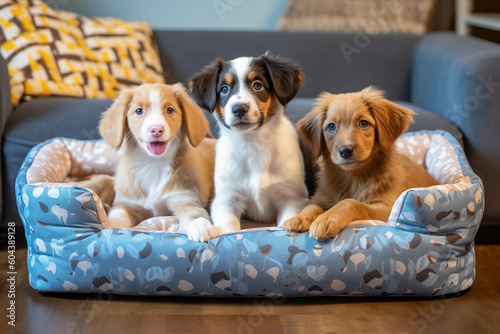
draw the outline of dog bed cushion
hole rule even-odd
[[[245,230],[220,236],[206,243],[190,241],[186,235],[170,231],[176,222],[176,217],[158,217],[142,223],[134,229],[108,229],[106,213],[98,196],[90,190],[73,185],[71,181],[88,174],[101,173],[112,175],[119,156],[102,141],[80,141],[60,138],[47,141],[33,148],[25,160],[16,182],[16,194],[19,211],[24,225],[28,248],[29,281],[33,288],[41,291],[148,295],[242,297],[283,297],[349,295],[363,296],[404,295],[432,296],[455,293],[468,289],[475,279],[474,238],[483,214],[484,192],[481,180],[472,171],[460,146],[452,136],[442,131],[408,133],[397,141],[397,149],[426,167],[440,184],[432,187],[409,189],[402,194],[394,205],[388,221],[355,221],[337,236],[326,241],[315,241],[305,233],[291,233],[275,227]]]

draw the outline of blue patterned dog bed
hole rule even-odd
[[[118,155],[100,141],[80,141],[65,139],[54,139],[36,146],[28,155],[18,175],[16,186],[18,208],[24,224],[28,248],[29,281],[33,288],[42,291],[149,295],[243,297],[282,297],[349,295],[377,296],[386,295],[411,295],[428,296],[455,293],[470,288],[475,278],[474,238],[483,214],[484,194],[482,182],[472,171],[459,145],[451,135],[439,131],[407,134],[398,140],[397,149],[424,165],[440,184],[432,187],[406,190],[398,199],[387,222],[373,221],[355,221],[335,238],[322,242],[311,239],[307,233],[290,233],[277,228],[247,230],[218,237],[207,243],[192,242],[183,234],[168,232],[176,218],[164,217],[145,222],[135,229],[109,229],[105,212],[98,196],[90,190],[72,185],[71,180],[90,173],[113,174]]]

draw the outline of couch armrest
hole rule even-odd
[[[472,167],[484,182],[489,203],[500,203],[500,179],[497,174],[500,169],[500,138],[499,134],[500,114],[500,45],[469,37],[460,37],[451,33],[435,33],[427,36],[420,42],[415,52],[412,64],[411,103],[440,115],[455,124],[464,134],[464,149]],[[487,207],[483,221],[487,226],[497,220],[496,225],[500,216],[500,205]]]

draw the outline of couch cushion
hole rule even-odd
[[[334,92],[359,90],[369,85],[374,85],[384,90],[389,99],[410,101],[410,76],[413,53],[422,37],[417,35],[395,34],[377,34],[359,38],[359,34],[307,33],[298,32],[256,31],[159,31],[153,32],[159,47],[163,66],[168,83],[182,82],[186,84],[193,74],[217,57],[221,57],[227,60],[242,56],[257,56],[266,52],[292,59],[302,67],[305,77],[305,82],[297,97],[314,97],[324,90]]]

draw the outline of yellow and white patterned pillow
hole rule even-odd
[[[43,96],[63,96],[89,98],[114,98],[121,89],[149,82],[164,83],[163,71],[150,26],[142,22],[127,22],[111,18],[91,18],[60,10],[54,10],[40,0],[0,0],[0,53],[7,63],[10,77],[12,104],[17,107],[21,99]]]

